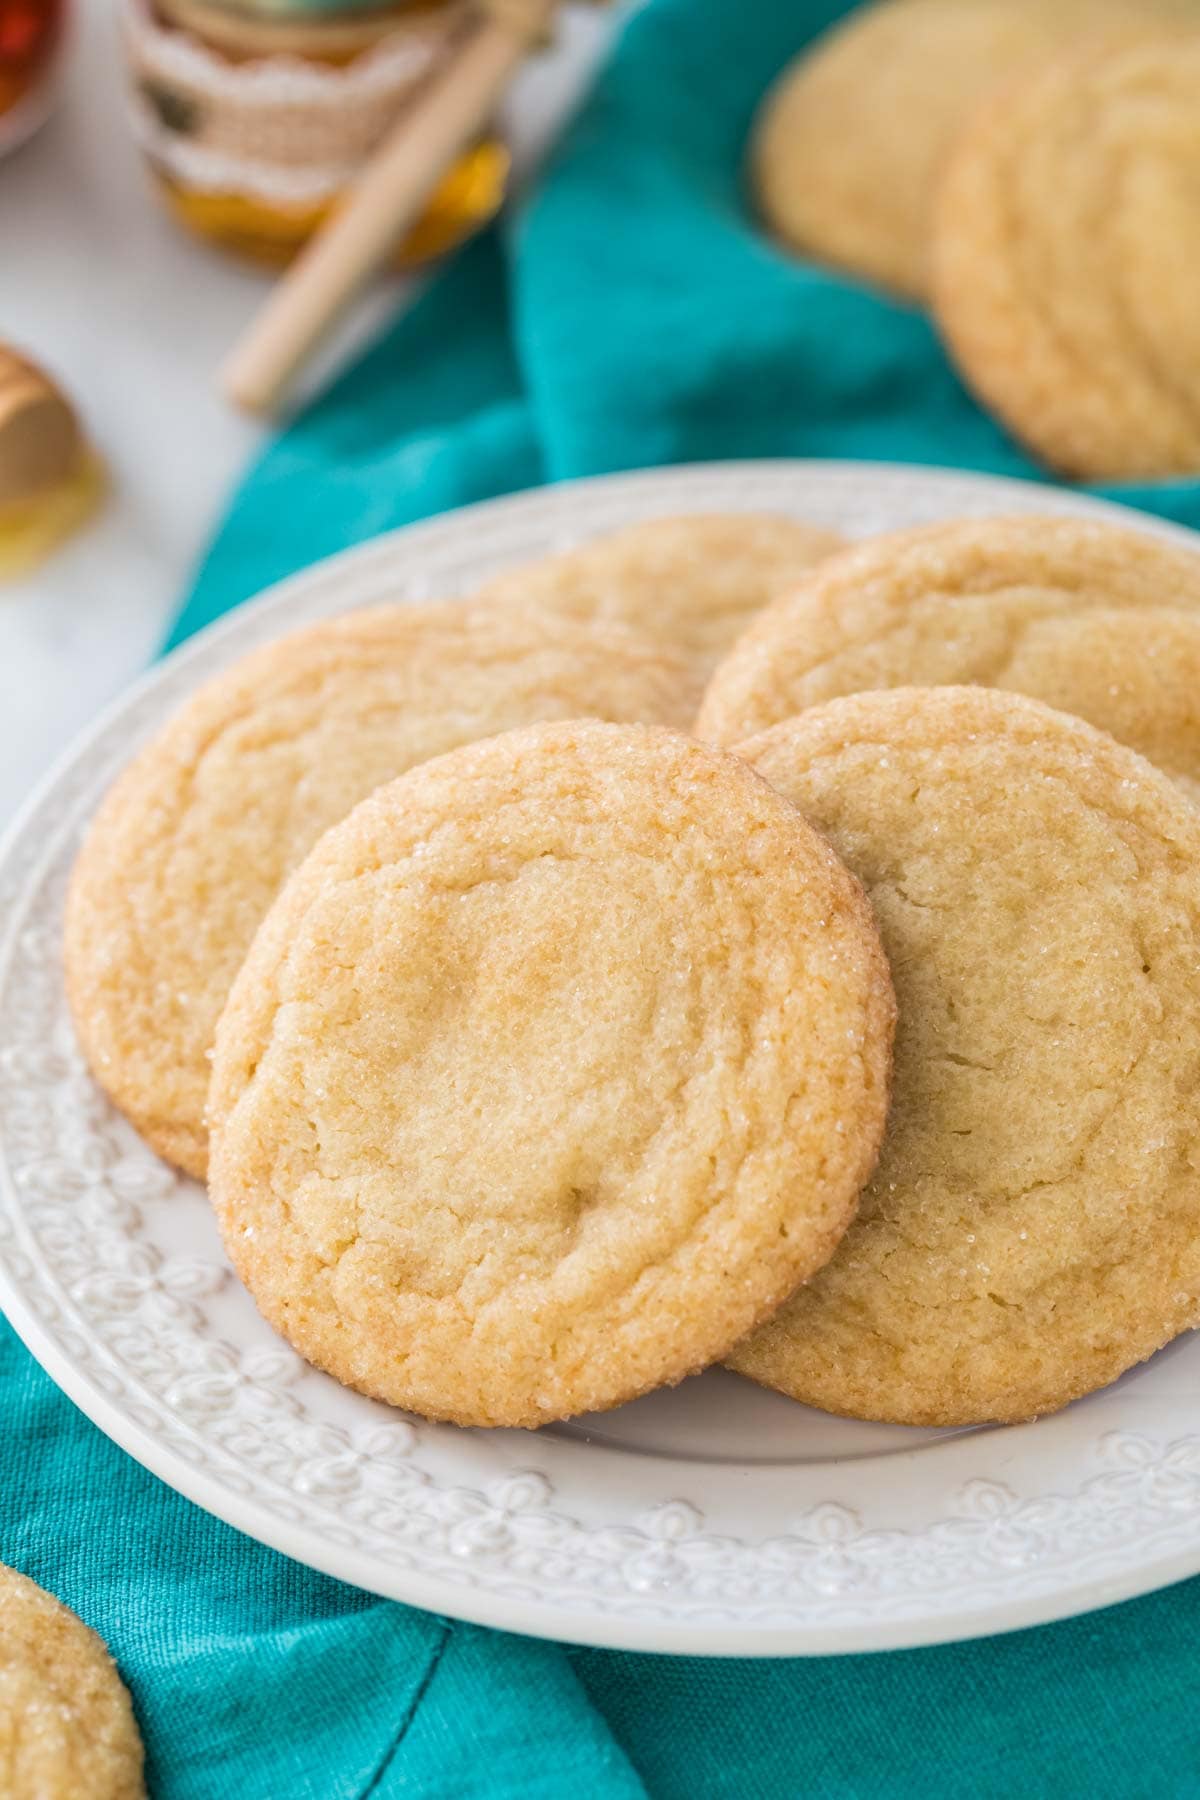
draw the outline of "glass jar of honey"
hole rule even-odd
[[[63,0],[0,0],[0,154],[22,142],[41,123],[49,108],[63,32]]]
[[[157,185],[171,210],[188,228],[226,249],[271,265],[285,263],[322,223],[416,91],[455,46],[467,20],[465,0],[360,0],[350,9],[340,0],[123,0],[133,125]],[[503,197],[509,166],[508,150],[497,136],[489,132],[448,171],[397,255],[399,267],[415,267],[453,248],[493,217]]]

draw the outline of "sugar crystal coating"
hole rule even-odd
[[[852,1225],[829,1263],[729,1360],[740,1371],[827,1411],[910,1424],[960,1424],[1033,1418],[1106,1383],[1200,1320],[1200,812],[1147,762],[1083,723],[1019,695],[956,687],[867,693],[832,701],[751,740],[740,751],[828,836],[870,893],[896,983],[898,1018],[892,1110],[881,1158]]]
[[[273,907],[236,982],[218,1030],[210,1107],[215,1133],[210,1189],[231,1258],[268,1319],[305,1355],[346,1382],[396,1404],[461,1423],[527,1425],[610,1405],[694,1371],[719,1356],[827,1257],[847,1223],[877,1150],[885,1112],[893,999],[874,924],[857,885],[794,808],[736,759],[668,732],[583,722],[517,731],[432,761],[378,791],[321,841]]]

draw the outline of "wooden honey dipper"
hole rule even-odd
[[[546,35],[558,0],[478,0],[453,53],[416,96],[368,163],[345,203],[306,247],[282,279],[220,373],[223,390],[235,404],[255,414],[273,411],[307,360],[366,281],[383,265],[421,212],[447,168],[483,130],[521,62]]]

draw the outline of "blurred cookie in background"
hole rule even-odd
[[[936,209],[932,286],[938,323],[950,351],[976,395],[1051,468],[1077,478],[1166,476],[1200,470],[1200,30],[1075,53],[1029,75],[997,96],[966,131],[949,162]]]
[[[946,153],[978,104],[997,86],[1082,37],[1200,17],[1194,0],[884,0],[852,12],[787,67],[763,102],[752,135],[751,182],[760,215],[774,235],[803,254],[911,298],[924,298],[929,284],[928,256],[934,190]]]

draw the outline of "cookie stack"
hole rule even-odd
[[[1200,557],[1110,526],[1031,518],[951,522],[849,548],[785,519],[659,520],[506,577],[469,601],[350,614],[262,649],[203,689],[121,777],[92,825],[68,897],[66,968],[80,1037],[100,1082],[153,1144],[208,1183],[230,1257],[265,1315],[308,1359],[359,1390],[440,1420],[523,1427],[615,1404],[719,1361],[800,1400],[852,1416],[923,1424],[1028,1419],[1103,1384],[1200,1319],[1200,815],[1190,796],[1200,776]]]
[[[1159,475],[1200,469],[1200,367],[1194,246],[1200,226],[1200,4],[1192,0],[883,0],[856,10],[787,69],[765,101],[752,140],[752,179],[760,212],[782,242],[906,297],[930,303],[948,348],[976,394],[1048,465],[1078,477]]]

